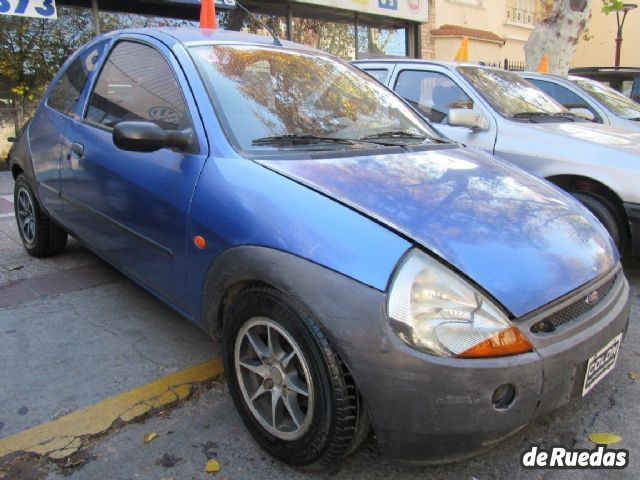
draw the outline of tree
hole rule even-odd
[[[543,0],[542,18],[528,39],[524,47],[526,66],[526,70],[536,70],[544,54],[548,56],[549,73],[566,75],[580,37],[586,26],[591,15],[591,8],[592,0]],[[611,2],[616,0],[604,0]]]
[[[14,128],[17,133],[29,118],[49,83],[65,60],[94,36],[92,10],[84,8],[60,7],[58,13],[58,20],[53,20],[0,15],[0,78],[10,85],[14,115]],[[188,21],[148,16],[101,12],[100,17],[101,28],[104,32],[120,28],[155,26],[175,26],[188,25]]]
[[[51,79],[63,61],[92,36],[90,10],[83,11],[79,10],[76,14],[61,16],[57,21],[6,16],[0,17],[0,69],[5,81],[9,82],[13,94],[14,120],[16,131],[20,129],[27,118],[29,109],[34,107]]]

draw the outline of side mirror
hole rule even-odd
[[[191,129],[179,130],[166,130],[152,122],[140,121],[124,121],[118,123],[115,127],[112,135],[114,144],[119,148],[123,150],[141,152],[152,152],[164,148],[175,148],[181,150],[188,150],[193,143],[194,138],[194,134]]]
[[[7,137],[7,142],[11,143],[15,143],[16,141],[16,137],[10,136],[11,137]]]
[[[475,130],[488,130],[488,123],[487,119],[483,113],[470,109],[460,109],[450,109],[448,115],[448,124],[451,126],[456,126],[469,128]]]
[[[595,120],[595,116],[592,111],[586,108],[570,108],[569,111],[578,117],[585,119],[589,121],[593,121]]]

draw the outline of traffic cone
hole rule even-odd
[[[549,66],[548,65],[548,58],[547,54],[543,54],[543,55],[538,66],[537,71],[541,73],[548,73]]]
[[[459,48],[455,56],[455,61],[464,62],[468,61],[469,54],[468,51],[468,38],[467,36],[463,36],[460,47]]]
[[[217,19],[216,15],[215,8],[214,0],[201,0],[200,24],[200,28],[207,29],[213,29],[218,28]]]

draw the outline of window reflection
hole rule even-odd
[[[612,111],[619,116],[628,119],[640,119],[640,104],[633,101],[616,91],[597,82],[584,79],[574,80],[578,85],[591,94]]]
[[[406,41],[407,35],[406,28],[381,28],[366,26],[358,26],[358,58],[372,58],[388,56],[407,56],[407,48]]]
[[[226,122],[231,135],[242,149],[254,148],[253,141],[264,137],[288,135],[312,135],[348,139],[359,139],[368,135],[389,131],[401,131],[424,136],[434,136],[432,132],[424,122],[398,98],[363,72],[326,56],[282,49],[234,45],[212,45],[192,48],[195,59],[213,97]]]
[[[293,18],[292,41],[317,48],[337,56],[346,60],[351,60],[355,59],[355,30],[353,24],[340,23],[317,19]]]
[[[565,108],[543,92],[515,73],[500,70],[466,66],[458,67],[458,71],[470,82],[500,115],[509,117],[521,113],[544,113],[553,114],[566,112]]]

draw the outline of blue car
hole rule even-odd
[[[610,236],[590,213],[557,188],[489,155],[443,139],[402,100],[365,73],[327,54],[296,44],[232,32],[179,29],[146,29],[114,32],[97,38],[69,59],[52,82],[32,122],[14,147],[10,161],[15,183],[16,218],[25,249],[38,258],[62,252],[69,234],[223,343],[230,392],[246,428],[270,454],[295,466],[331,465],[355,449],[373,430],[383,453],[407,462],[447,462],[484,450],[540,416],[592,390],[613,367],[629,320],[629,288]]]

